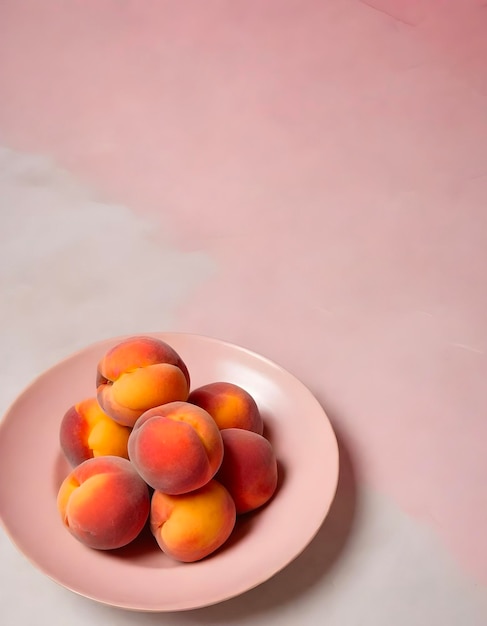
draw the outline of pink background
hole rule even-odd
[[[2,219],[2,338],[8,358],[2,365],[4,410],[36,373],[91,341],[128,332],[179,330],[210,335],[249,347],[282,364],[311,388],[330,415],[343,449],[342,485],[328,533],[344,542],[343,553],[334,555],[337,596],[330,619],[369,624],[418,622],[410,602],[444,623],[485,623],[487,571],[486,419],[487,335],[487,7],[481,0],[356,0],[243,2],[29,1],[4,0],[0,5],[0,208]],[[390,596],[390,612],[374,613],[371,607],[348,614],[344,608],[364,571]],[[25,593],[25,572],[13,578],[4,564],[2,602],[20,619],[12,598]],[[299,595],[301,623],[314,623],[328,608]],[[281,625],[292,614],[266,603],[256,590],[255,603]],[[450,578],[421,579],[425,561],[441,561]],[[362,503],[379,524],[371,534],[360,535]],[[399,525],[423,555],[413,562]],[[73,600],[56,587],[52,597],[62,594],[66,616]],[[241,611],[239,624],[259,618]],[[382,538],[389,543],[387,555],[377,550]],[[284,575],[271,591],[293,582]],[[403,561],[411,581],[397,574]],[[351,527],[349,536],[337,529],[343,521]],[[367,570],[356,565],[367,554]],[[21,568],[12,551],[11,568]],[[330,576],[319,582],[329,590]]]

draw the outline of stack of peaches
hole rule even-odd
[[[193,562],[205,558],[223,545],[233,532],[238,516],[260,508],[270,500],[276,490],[278,474],[276,457],[270,441],[265,437],[263,420],[254,398],[243,388],[233,383],[216,381],[191,390],[189,371],[179,354],[168,344],[153,337],[137,336],[122,341],[107,352],[98,362],[95,396],[82,400],[68,409],[60,424],[60,446],[72,469],[62,483],[58,493],[57,504],[64,525],[75,538],[91,548],[102,550],[120,548],[134,541],[148,524],[160,549],[170,557],[183,562]]]

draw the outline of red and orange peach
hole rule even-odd
[[[63,524],[76,539],[91,548],[103,550],[115,549],[127,545],[139,535],[148,520],[150,509],[150,497],[148,487],[127,459],[113,456],[107,456],[88,459],[72,470],[62,483],[57,495],[57,504]]]
[[[146,411],[137,421],[129,438],[128,446],[129,458],[140,475],[152,488],[173,495],[185,493],[200,488],[213,477],[219,468],[223,457],[223,443],[220,431],[212,417],[201,408],[186,402],[172,402]]]
[[[186,562],[194,562],[205,558],[223,545],[232,533],[236,520],[235,504],[227,490],[217,480],[212,480],[200,488],[187,494],[177,495],[169,495],[156,490],[153,495],[151,503],[150,522],[151,530],[160,548],[169,556],[179,561]]]
[[[106,413],[116,421],[126,426],[132,427],[140,415],[151,408],[174,401],[186,401],[190,387],[190,377],[187,367],[177,352],[170,346],[161,340],[151,337],[140,336],[124,340],[109,350],[98,363],[96,384],[98,401]]]
[[[128,458],[127,444],[131,429],[116,422],[102,410],[96,398],[92,397],[84,400],[70,407],[62,419],[60,429],[60,446],[65,456],[73,467],[90,458],[110,455]]]
[[[216,477],[227,489],[235,502],[237,514],[245,513],[260,507],[270,500],[277,488],[278,472],[276,455],[270,442],[263,436],[251,431],[236,428],[221,430],[224,447],[224,457]]]
[[[214,418],[220,429],[231,428],[240,428],[263,434],[263,421],[258,407],[252,395],[243,388],[233,383],[220,381],[210,383],[193,390],[189,395],[188,401],[206,410]]]

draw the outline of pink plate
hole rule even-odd
[[[335,436],[326,414],[309,390],[292,375],[264,357],[240,347],[211,338],[181,333],[150,333],[173,346],[189,368],[193,388],[210,382],[225,380],[239,384],[252,394],[260,407],[266,426],[265,434],[272,442],[279,462],[280,482],[276,495],[266,506],[240,520],[232,537],[224,547],[206,559],[192,564],[176,563],[158,549],[151,536],[143,534],[130,546],[112,552],[95,551],[83,546],[63,528],[56,506],[57,490],[69,469],[60,452],[58,436],[60,421],[68,407],[84,398],[95,395],[95,375],[98,360],[120,337],[95,344],[68,358],[41,375],[26,389],[9,410],[0,426],[0,517],[7,532],[16,545],[34,565],[59,584],[81,595],[112,606],[145,611],[178,611],[211,605],[240,594],[266,581],[297,557],[315,536],[328,512],[336,490],[338,475],[338,450]]]

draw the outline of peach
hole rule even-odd
[[[64,525],[77,540],[91,548],[103,550],[115,549],[126,545],[136,538],[145,526],[150,512],[150,497],[148,487],[132,466],[129,460],[114,456],[106,456],[86,460],[71,471],[62,483],[58,492],[57,505]]]
[[[177,495],[169,495],[158,491],[154,491],[151,502],[150,523],[151,530],[161,550],[177,561],[190,562],[201,560],[212,553],[224,544],[231,534],[236,523],[236,512],[235,505],[228,491],[216,480],[212,480],[204,486],[187,494]]]
[[[186,402],[173,402],[148,410],[137,421],[129,438],[128,447],[129,458],[143,479],[154,489],[173,495],[185,493],[200,488],[216,474],[223,457],[223,443],[220,431],[212,417],[201,408]]]
[[[126,426],[132,427],[141,414],[151,408],[174,401],[186,401],[190,387],[190,378],[188,370],[178,353],[170,346],[161,340],[151,337],[137,336],[122,341],[107,352],[98,363],[96,384],[98,401],[106,413],[116,421]]]
[[[240,428],[263,434],[263,421],[257,405],[253,397],[243,388],[233,383],[227,382],[213,382],[195,389],[189,394],[188,401],[206,410],[214,418],[220,429],[231,428]]]
[[[241,514],[254,510],[268,502],[275,492],[277,487],[278,471],[276,455],[270,442],[263,436],[251,431],[233,428],[221,431],[224,447],[224,457],[220,468],[215,478],[225,486],[235,502],[237,514]]]
[[[78,465],[87,459],[100,456],[118,456],[128,459],[127,445],[131,429],[121,425],[109,417],[100,407],[96,398],[88,398],[70,407],[62,419],[60,429],[60,445],[65,456],[72,466]]]

